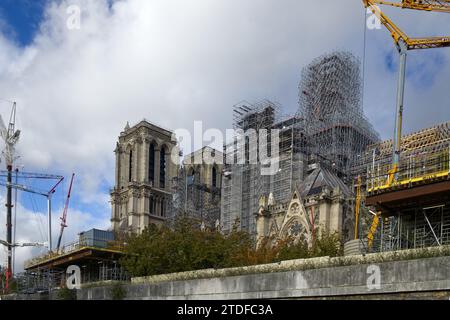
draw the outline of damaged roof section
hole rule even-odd
[[[344,182],[334,174],[327,169],[323,167],[318,167],[311,172],[305,179],[301,184],[299,188],[299,192],[302,198],[318,194],[320,194],[323,190],[326,187],[332,190],[336,189],[338,187],[346,197],[351,197],[352,193],[348,186],[346,186]]]

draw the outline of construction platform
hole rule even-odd
[[[439,245],[450,244],[450,121],[403,137],[401,143],[400,163],[397,170],[391,170],[392,150],[392,141],[385,141],[371,146],[367,149],[365,161],[367,168],[365,188],[366,194],[364,205],[380,215],[380,224],[373,224],[373,228],[377,228],[376,237],[380,251],[416,248]]]
[[[372,164],[367,170],[366,201],[366,206],[374,206],[380,211],[388,212],[400,208],[426,206],[448,201],[450,197],[450,122],[449,122],[402,137],[401,161],[394,181],[389,181],[391,167],[390,163],[392,146],[392,141],[386,141],[368,148],[374,150]]]
[[[395,190],[391,190],[387,192],[372,195],[366,198],[365,206],[373,206],[377,208],[377,211],[382,211],[387,213],[395,211],[402,208],[411,208],[432,205],[439,203],[450,202],[450,180],[448,174],[443,182],[435,178],[428,180],[423,180],[421,184],[414,186]]]
[[[78,240],[65,246],[58,252],[53,252],[32,258],[24,263],[25,272],[17,276],[19,285],[21,291],[26,292],[33,292],[37,290],[48,289],[64,286],[67,268],[71,265],[75,265],[81,268],[81,283],[83,284],[100,281],[115,280],[129,280],[128,274],[120,265],[119,260],[123,255],[124,243],[114,239],[112,232],[94,229],[81,233]]]
[[[70,265],[76,264],[77,265],[89,263],[93,261],[96,263],[100,261],[116,261],[124,254],[120,250],[112,248],[103,248],[87,246],[76,243],[76,249],[66,253],[60,254],[54,253],[35,258],[27,261],[24,266],[24,270],[31,271],[41,268],[66,268]]]

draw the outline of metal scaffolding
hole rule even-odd
[[[311,155],[318,157],[320,161],[346,182],[350,183],[353,168],[358,165],[367,146],[381,140],[378,134],[363,114],[361,99],[362,93],[360,66],[360,61],[349,52],[334,52],[317,58],[310,64],[303,69],[302,76],[299,87],[299,98],[300,110],[305,120],[305,128],[309,143],[306,152]]]
[[[272,101],[266,100],[253,104],[243,101],[234,106],[233,111],[234,128],[244,132],[243,138],[237,138],[226,146],[226,163],[222,194],[221,219],[223,230],[230,230],[236,222],[240,228],[255,233],[254,214],[258,211],[259,199],[263,194],[279,204],[288,201],[294,189],[300,185],[315,163],[329,169],[349,185],[351,185],[354,168],[361,165],[361,159],[367,146],[379,141],[379,135],[364,116],[361,105],[361,81],[359,61],[350,53],[336,52],[320,57],[304,68],[299,88],[299,110],[296,114],[285,117],[281,117],[281,107]],[[261,169],[265,165],[258,157],[256,163],[251,161],[252,155],[257,154],[260,148],[271,148],[270,139],[260,139],[259,133],[263,129],[269,130],[279,129],[279,163],[278,171],[270,175],[261,175]],[[244,146],[244,161],[239,163],[239,145]],[[257,138],[252,140],[252,135],[247,132],[255,129]]]
[[[374,235],[374,251],[384,251],[426,247],[439,245],[450,244],[450,199],[447,185],[450,178],[450,121],[402,137],[401,142],[401,154],[397,180],[389,184],[388,180],[392,161],[392,139],[369,146],[363,158],[365,165],[365,187],[368,206],[372,204],[374,198],[384,197],[388,203],[381,206],[374,207],[372,211],[378,209],[381,213],[381,218]],[[413,191],[422,188],[422,192]],[[426,195],[422,194],[425,190],[426,187]]]
[[[396,188],[413,184],[416,185],[432,176],[436,178],[443,177],[445,178],[448,174],[450,163],[450,121],[418,132],[403,136],[401,143],[401,155],[402,159],[399,164],[397,181],[391,185],[387,184],[388,177],[392,162],[392,140],[388,140],[368,147],[363,160],[366,165],[367,188],[368,194],[388,191],[394,187]]]
[[[266,99],[254,104],[244,101],[235,105],[233,109],[234,128],[239,132],[233,141],[226,146],[225,155],[226,161],[222,186],[221,221],[223,230],[228,231],[236,224],[241,229],[252,233],[256,232],[254,214],[258,211],[259,200],[262,195],[271,195],[276,202],[286,201],[295,187],[303,178],[303,156],[301,152],[305,138],[301,118],[296,115],[282,119],[281,108],[278,104]],[[276,142],[272,143],[274,129],[278,131],[277,139],[278,157],[275,161],[275,151],[271,149]],[[262,170],[267,169],[276,163],[277,170],[271,174],[262,174]],[[266,158],[260,159],[261,150],[265,150]],[[269,159],[274,159],[272,164]]]
[[[25,294],[31,294],[39,292],[46,292],[48,293],[55,289],[60,288],[65,286],[65,279],[66,275],[64,270],[54,270],[47,268],[39,270],[32,272],[26,272],[20,273],[16,275],[17,287],[17,292]]]
[[[17,274],[15,278],[17,283],[17,292],[19,293],[30,294],[38,292],[50,292],[56,289],[63,288],[66,286],[66,281],[67,277],[66,270],[62,268],[53,268],[46,267],[42,268],[37,268],[31,271],[27,271]],[[81,276],[81,284],[109,281],[129,281],[131,277],[127,271],[116,261],[105,261],[101,260],[96,263],[85,263],[80,266]]]
[[[205,183],[201,183],[195,174],[192,176],[186,166],[182,166],[178,171],[178,176],[176,180],[175,194],[173,203],[174,207],[172,214],[168,219],[168,224],[172,223],[177,216],[185,214],[193,218],[198,219],[199,223],[204,223],[208,228],[216,228],[216,223],[220,218],[220,210],[221,188],[217,186],[215,187]]]
[[[375,235],[371,251],[378,252],[408,249],[424,248],[433,246],[450,245],[450,202],[446,202],[435,206],[418,208],[399,211],[396,215],[383,217],[377,228],[377,232]]]

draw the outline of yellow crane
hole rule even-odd
[[[361,180],[361,176],[358,176],[357,179],[356,189],[355,208],[355,221],[354,238],[355,240],[359,238],[359,217],[361,206],[362,197],[361,192],[361,184],[362,184]]]
[[[405,9],[423,10],[427,11],[431,11],[450,12],[450,0],[404,0],[400,3],[396,2],[378,0],[380,1],[372,1],[378,4],[388,5]]]
[[[373,244],[374,238],[374,236],[377,230],[381,213],[376,213],[372,212],[372,213],[374,216],[371,227],[370,227],[368,235],[368,248],[371,248]]]
[[[411,38],[396,25],[383,13],[378,5],[386,5],[406,9],[426,11],[445,12],[450,14],[450,0],[402,0],[400,2],[377,0],[362,0],[365,7],[370,9],[379,19],[382,24],[389,30],[400,55],[400,61],[397,92],[396,119],[393,143],[393,157],[391,169],[389,172],[387,184],[390,186],[397,180],[400,158],[403,108],[404,98],[406,63],[407,51],[411,50],[424,49],[441,48],[450,46],[450,36],[418,38]],[[374,218],[368,236],[368,246],[371,247],[379,222],[380,212],[374,214]],[[357,203],[356,214],[359,215],[359,207]]]
[[[405,33],[397,26],[390,19],[387,15],[383,13],[378,5],[387,5],[407,9],[427,11],[445,12],[450,13],[450,0],[403,0],[399,2],[376,0],[362,0],[365,7],[370,9],[379,19],[382,24],[389,30],[400,55],[400,61],[398,82],[397,95],[396,119],[393,143],[393,157],[391,169],[387,183],[390,185],[396,181],[400,158],[403,107],[405,83],[406,59],[408,50],[440,48],[450,46],[450,36],[440,37],[412,38]]]

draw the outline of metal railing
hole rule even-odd
[[[49,252],[39,256],[33,258],[24,262],[24,267],[27,268],[58,257],[75,252],[83,248],[89,247],[98,249],[111,250],[121,252],[125,249],[125,243],[119,241],[113,240],[106,240],[91,238],[82,238],[74,242],[67,244],[60,249],[59,252]]]
[[[450,174],[450,147],[439,152],[410,154],[411,155],[404,156],[400,163],[399,169],[396,171],[397,179],[391,184],[388,183],[390,173],[392,168],[390,164],[383,164],[375,163],[373,167],[368,169],[367,188],[367,193],[377,192],[381,192],[392,187],[406,187],[427,182],[434,179],[448,178]]]

